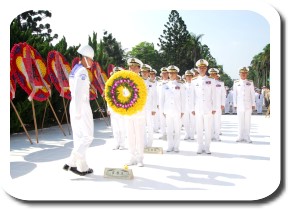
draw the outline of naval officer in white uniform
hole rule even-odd
[[[144,145],[145,129],[144,129],[146,124],[145,117],[145,106],[144,108],[135,114],[134,114],[130,116],[126,116],[126,123],[127,135],[128,147],[130,155],[130,158],[126,165],[136,165],[140,167],[144,166],[143,162],[144,156]],[[140,69],[143,63],[138,59],[136,58],[129,58],[127,61],[129,68],[129,70],[134,72],[138,75],[140,73]]]
[[[185,93],[183,84],[179,81],[177,81],[177,75],[179,71],[179,68],[173,65],[172,65],[167,68],[169,73],[169,81],[162,86],[160,101],[160,110],[163,114],[165,118],[166,124],[167,144],[168,142],[167,152],[175,151],[173,152],[179,152],[180,137],[181,125],[181,120],[184,114],[184,101]]]
[[[189,139],[194,140],[195,130],[195,114],[194,116],[192,112],[193,110],[193,100],[194,102],[193,95],[193,86],[192,79],[194,75],[194,74],[191,70],[187,70],[185,73],[185,81],[184,85],[185,89],[185,113],[183,117],[184,126],[185,130],[185,135],[184,140],[185,140]]]
[[[215,84],[216,84],[214,79],[210,78],[206,75],[208,63],[205,59],[201,59],[196,62],[196,67],[197,65],[199,71],[199,75],[193,79],[194,97],[194,109],[193,113],[196,117],[196,123],[197,139],[198,145],[197,154],[201,154],[203,151],[207,154],[211,154],[210,149],[211,140],[212,132],[212,124],[213,116],[216,112],[217,108],[216,103],[216,89]],[[205,134],[205,138],[203,138],[203,131]]]
[[[233,105],[237,111],[238,121],[238,135],[237,142],[244,141],[251,143],[250,135],[251,119],[252,112],[255,108],[255,94],[253,81],[249,80],[247,80],[248,71],[250,71],[245,67],[244,67],[239,70],[240,78],[240,79],[235,81],[233,87]]]
[[[145,105],[146,119],[145,134],[145,138],[144,147],[152,147],[153,141],[153,133],[154,125],[153,120],[156,113],[157,107],[157,91],[155,81],[154,81],[150,79],[150,72],[152,68],[151,66],[147,64],[143,64],[141,68],[141,72],[142,78],[143,78],[147,88],[147,100]]]
[[[217,107],[216,112],[213,116],[213,121],[212,136],[212,140],[220,141],[220,139],[221,121],[222,109],[223,111],[225,107],[226,95],[226,91],[224,86],[224,82],[219,80],[219,75],[218,77],[219,70],[216,68],[210,68],[208,71],[208,72],[213,79],[215,79],[215,83],[216,91],[215,96],[216,94],[216,105]]]

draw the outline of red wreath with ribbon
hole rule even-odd
[[[101,95],[103,95],[103,94],[105,87],[105,82],[106,82],[103,75],[102,69],[99,63],[97,62],[93,62],[91,69],[94,76],[94,80],[92,81],[92,85],[96,88]]]
[[[11,65],[12,71],[15,71],[15,76],[18,83],[21,87],[28,95],[28,99],[31,100],[33,99],[37,101],[43,101],[47,100],[51,93],[49,77],[47,71],[45,63],[42,58],[38,51],[31,46],[26,43],[19,43],[14,45],[11,51],[10,56]]]
[[[71,71],[71,69],[70,65],[62,54],[57,51],[52,51],[48,52],[47,61],[47,70],[51,81],[55,87],[56,89],[60,94],[60,96],[70,100],[71,98],[71,93],[69,87],[69,75]]]

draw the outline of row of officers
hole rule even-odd
[[[167,140],[166,152],[179,152],[181,128],[183,124],[185,131],[185,135],[184,139],[196,139],[198,145],[197,150],[197,154],[211,154],[211,150],[210,146],[212,140],[220,141],[221,116],[226,104],[227,92],[224,82],[220,81],[218,77],[219,70],[215,68],[208,69],[208,63],[205,59],[201,59],[196,62],[196,69],[186,71],[184,76],[185,82],[181,81],[178,76],[179,70],[178,66],[172,65],[161,68],[160,80],[156,80],[156,72],[149,64],[143,64],[138,58],[130,58],[127,62],[130,70],[138,74],[143,78],[147,88],[147,97],[146,104],[143,110],[132,116],[122,116],[108,108],[108,113],[111,117],[111,122],[115,144],[113,149],[125,149],[125,138],[128,144],[129,160],[126,164],[131,165],[143,166],[144,152],[144,148],[153,146],[153,133],[158,131],[162,134],[160,138]],[[244,141],[251,143],[250,134],[251,115],[255,105],[255,93],[253,81],[247,80],[248,69],[244,67],[239,70],[240,79],[235,81],[232,90],[232,105],[238,116],[238,131],[237,142]],[[115,67],[112,73],[124,70],[119,67]],[[208,72],[210,76],[205,75]]]

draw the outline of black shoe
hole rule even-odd
[[[93,173],[93,169],[89,168],[87,171],[83,172],[80,173],[83,173],[84,175]]]
[[[63,167],[63,169],[67,171],[70,170],[75,170],[78,168],[76,167],[70,167],[69,165],[65,164]]]
[[[78,172],[77,167],[70,167],[69,165],[65,164],[63,168],[64,170],[73,172],[74,173],[81,176],[84,176],[86,174],[82,174],[84,173],[79,171]]]
[[[93,173],[93,169],[89,168],[87,171],[81,172],[77,170],[77,167],[71,167],[66,164],[65,164],[63,168],[63,169],[67,171],[69,170],[76,174],[81,176],[85,176],[85,175]]]

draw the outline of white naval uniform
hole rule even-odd
[[[178,152],[179,150],[180,139],[181,123],[181,114],[184,113],[184,102],[185,92],[184,87],[182,83],[175,80],[173,81],[170,80],[162,86],[160,102],[160,111],[166,115],[165,119],[166,123],[166,130],[168,146],[167,151],[174,151]]]
[[[251,122],[252,106],[255,106],[255,96],[254,85],[252,81],[246,79],[244,80],[239,79],[241,80],[237,80],[234,82],[233,91],[233,107],[237,107],[238,123],[238,141],[244,140],[250,142],[250,130]]]
[[[184,139],[194,139],[195,130],[195,115],[192,114],[193,108],[193,101],[194,103],[193,94],[193,83],[186,82],[184,83],[185,93],[185,110],[183,118],[184,119],[185,137]]]
[[[156,112],[154,116],[153,117],[153,131],[157,133],[158,132],[160,127],[159,116],[159,111],[158,107],[159,103],[158,93],[157,91],[158,81],[156,80],[154,80],[154,82],[156,90]]]
[[[224,82],[223,82],[219,80],[215,80],[216,91],[215,96],[216,94],[216,108],[217,106],[216,112],[213,116],[213,120],[212,135],[212,139],[214,139],[218,141],[220,140],[220,135],[219,137],[221,126],[221,119],[222,111],[221,106],[225,106],[225,102],[226,92],[224,85]]]
[[[147,100],[145,105],[146,119],[146,125],[144,129],[145,129],[144,147],[152,147],[153,141],[153,125],[154,127],[153,120],[155,115],[152,115],[152,112],[155,112],[156,115],[157,103],[157,92],[156,83],[148,78],[149,79],[144,80],[145,83],[147,88]],[[147,134],[146,136],[146,132],[147,130]]]
[[[232,114],[237,114],[237,112],[236,108],[234,108],[233,102],[233,90],[230,90],[230,94],[229,92],[231,99],[232,97],[231,102],[232,100]]]
[[[93,139],[94,129],[93,116],[90,104],[89,90],[90,86],[90,82],[88,74],[87,69],[80,64],[76,64],[72,70],[69,76],[69,81],[71,96],[71,100],[69,109],[70,113],[70,117],[72,129],[74,147],[68,160],[67,164],[71,167],[77,167],[77,170],[81,172],[87,171],[89,168],[87,164],[86,157],[86,152],[91,143]]]
[[[125,116],[127,134],[128,148],[130,155],[130,159],[127,165],[137,164],[139,163],[143,164],[144,152],[144,145],[145,129],[144,129],[146,124],[145,115],[146,115],[145,110],[145,106],[143,109],[138,112],[134,114],[129,116]]]
[[[264,97],[263,94],[257,93],[255,93],[255,100],[257,112],[258,114],[262,114],[262,110],[264,101]]]
[[[153,131],[157,133],[158,133],[160,126],[159,116],[159,112],[158,105],[159,105],[158,92],[157,87],[158,89],[158,82],[155,78],[154,82],[156,87],[156,112],[154,116],[153,117]]]
[[[111,124],[111,128],[112,126],[114,140],[115,140],[113,148],[116,149],[123,149],[125,146],[125,140],[126,136],[125,129],[125,121],[124,116],[121,115],[115,112],[108,106],[108,111],[110,112]]]
[[[233,102],[232,91],[227,91],[225,102],[225,114],[229,114],[230,112],[230,107],[232,106]]]
[[[166,136],[166,125],[165,118],[161,110],[160,109],[160,105],[161,93],[163,85],[167,83],[170,80],[159,80],[157,84],[157,91],[158,99],[157,104],[159,108],[158,107],[159,115],[159,120],[160,128],[160,132],[162,136]]]
[[[212,118],[213,116],[212,111],[217,111],[216,102],[216,98],[215,94],[216,90],[215,84],[215,80],[210,78],[207,76],[201,77],[203,76],[199,76],[195,78],[194,77],[193,81],[194,93],[194,108],[196,119],[197,143],[198,141],[198,152],[201,152],[203,150],[208,151],[210,147],[211,140]],[[205,139],[203,139],[203,130],[205,133]]]

